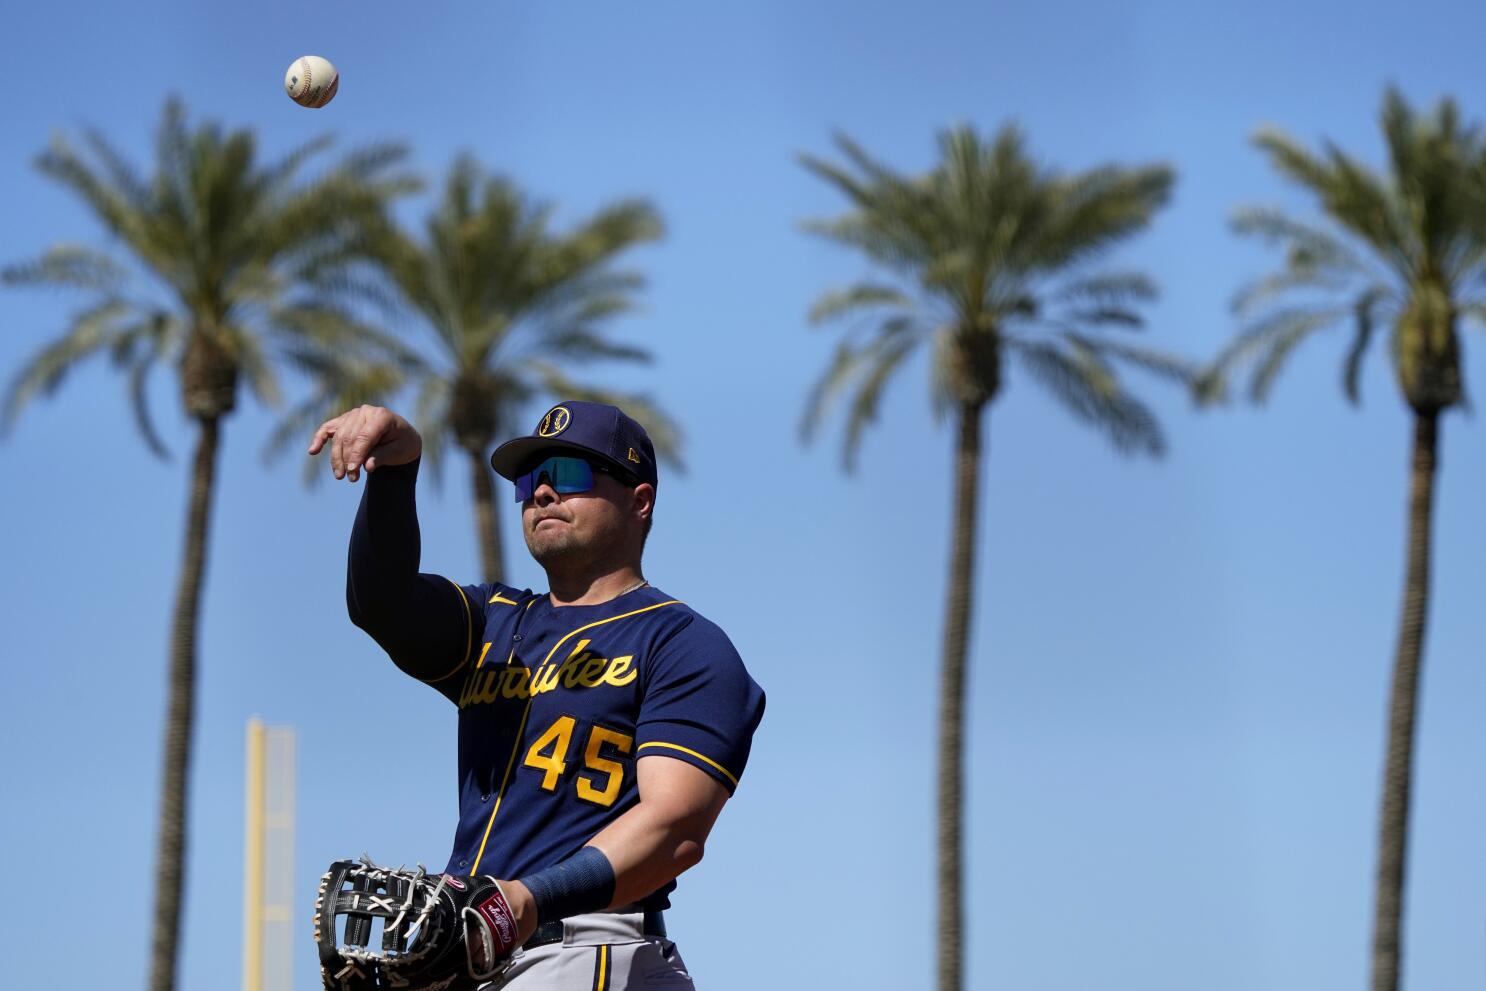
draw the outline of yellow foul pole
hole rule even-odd
[[[245,844],[244,867],[244,928],[243,991],[263,991],[264,883],[265,731],[261,719],[251,718],[247,727]]]

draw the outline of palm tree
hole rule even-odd
[[[1139,273],[1094,271],[1090,266],[1111,247],[1145,226],[1170,194],[1174,173],[1163,165],[1130,169],[1110,166],[1066,176],[1041,168],[1028,156],[1020,131],[1008,125],[988,144],[967,126],[940,134],[938,163],[924,175],[904,175],[877,161],[845,136],[836,138],[847,164],[840,166],[806,155],[803,165],[845,194],[852,208],[838,218],[808,222],[806,229],[863,252],[884,277],[823,295],[810,313],[813,322],[850,315],[859,317],[810,395],[802,427],[807,440],[835,399],[850,394],[842,459],[850,471],[864,429],[876,419],[884,386],[922,344],[931,348],[931,397],[937,412],[956,422],[953,528],[939,698],[938,839],[938,988],[957,991],[962,985],[961,844],[965,670],[969,638],[983,429],[988,409],[1001,392],[1008,358],[1052,391],[1075,415],[1105,432],[1119,451],[1161,455],[1165,444],[1155,417],[1121,383],[1114,364],[1124,361],[1184,381],[1191,373],[1185,363],[1117,338],[1143,325],[1135,306],[1155,297],[1154,283]]]
[[[426,221],[426,238],[420,241],[391,223],[370,236],[366,249],[375,260],[378,278],[336,279],[326,283],[358,296],[379,299],[387,309],[412,314],[431,347],[411,348],[367,365],[314,397],[277,427],[275,441],[299,440],[308,428],[349,405],[412,386],[416,393],[414,417],[424,435],[424,456],[436,470],[448,444],[462,452],[470,468],[477,533],[485,577],[503,581],[506,571],[489,455],[495,442],[528,429],[519,418],[538,397],[585,399],[618,404],[647,427],[660,455],[674,462],[680,438],[678,427],[644,396],[621,393],[573,380],[566,368],[599,360],[649,362],[647,350],[611,341],[603,332],[604,320],[631,310],[643,277],[612,267],[618,254],[662,235],[661,219],[647,202],[632,200],[610,205],[563,234],[552,230],[552,207],[531,201],[509,180],[488,175],[467,155],[451,165],[439,206]]]
[[[1262,130],[1254,139],[1276,170],[1316,198],[1326,219],[1318,226],[1273,208],[1245,208],[1236,215],[1234,229],[1284,247],[1287,256],[1280,270],[1239,292],[1234,308],[1247,325],[1218,357],[1198,387],[1204,399],[1221,399],[1228,379],[1244,366],[1252,366],[1249,393],[1254,401],[1263,403],[1286,360],[1303,341],[1319,331],[1338,326],[1350,328],[1351,338],[1343,364],[1342,387],[1349,402],[1358,403],[1361,364],[1378,329],[1385,329],[1396,382],[1414,420],[1408,523],[1407,567],[1391,691],[1379,839],[1372,963],[1372,991],[1395,991],[1399,983],[1402,909],[1416,701],[1428,602],[1433,496],[1440,417],[1464,397],[1458,328],[1464,320],[1486,321],[1486,145],[1476,128],[1462,126],[1455,102],[1443,99],[1431,117],[1418,117],[1396,90],[1387,91],[1380,121],[1389,153],[1389,172],[1382,176],[1328,142],[1318,155],[1276,130]]]
[[[125,376],[139,429],[154,454],[167,454],[146,403],[149,374],[164,363],[174,368],[185,412],[199,427],[191,475],[184,548],[172,618],[150,981],[151,991],[168,991],[175,986],[185,854],[185,823],[196,662],[196,636],[221,423],[234,409],[243,386],[263,403],[275,403],[280,393],[274,363],[277,348],[310,342],[351,353],[358,346],[360,329],[341,312],[302,290],[302,275],[327,273],[345,261],[356,226],[370,222],[391,196],[411,188],[411,181],[390,172],[404,152],[386,145],[351,154],[316,182],[299,179],[303,166],[329,143],[322,137],[275,162],[261,165],[251,131],[224,132],[215,122],[189,129],[181,103],[168,100],[158,134],[154,174],[145,181],[98,131],[86,132],[87,155],[59,136],[35,162],[42,173],[77,195],[121,247],[123,258],[83,246],[55,246],[33,261],[4,269],[3,280],[10,285],[57,287],[84,292],[92,302],[17,372],[4,399],[3,418],[8,427],[28,401],[57,389],[71,370],[95,355],[108,354]]]

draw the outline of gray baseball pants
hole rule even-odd
[[[665,937],[645,936],[642,931],[643,915],[639,913],[594,913],[571,917],[564,922],[564,941],[516,952],[500,978],[482,987],[484,991],[694,991],[694,986],[675,944]]]

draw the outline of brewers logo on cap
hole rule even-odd
[[[543,418],[538,427],[537,435],[541,437],[553,437],[563,432],[571,424],[571,414],[567,408],[559,405],[551,409]]]
[[[491,455],[490,465],[503,477],[513,481],[532,459],[559,450],[579,452],[580,456],[592,456],[623,470],[627,476],[652,485],[658,483],[654,447],[643,426],[614,405],[568,398],[553,406],[542,416],[531,435],[515,438],[500,445]]]

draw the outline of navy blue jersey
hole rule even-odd
[[[572,855],[637,801],[636,761],[651,755],[683,760],[710,775],[732,792],[742,775],[766,699],[725,634],[714,624],[659,590],[647,585],[595,606],[554,606],[548,596],[497,584],[459,586],[437,575],[418,573],[420,546],[414,494],[418,463],[381,468],[369,476],[352,534],[347,573],[347,607],[352,620],[372,635],[401,669],[435,687],[459,707],[458,760],[460,818],[446,872],[520,878]],[[665,908],[672,882],[641,902],[646,909]]]
[[[460,587],[470,606],[470,651],[464,664],[430,682],[459,704],[458,760],[460,816],[447,872],[517,878],[570,856],[638,799],[635,762],[646,755],[670,757],[696,766],[733,791],[746,767],[752,735],[762,716],[765,697],[722,630],[679,601],[648,585],[599,605],[556,607],[547,595],[489,584]],[[664,908],[673,883],[645,900],[645,908]]]

